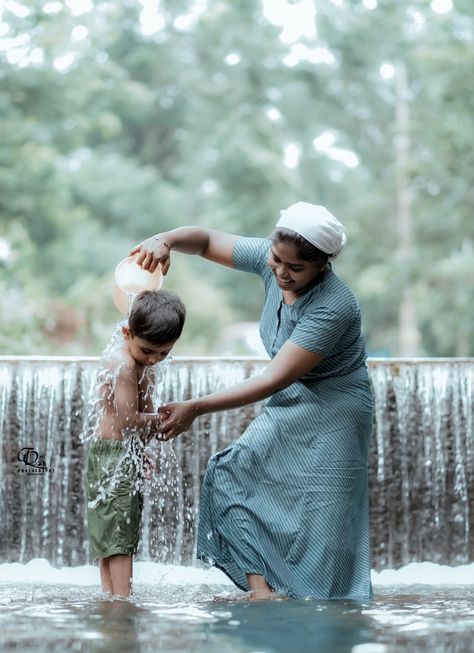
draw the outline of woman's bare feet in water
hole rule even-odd
[[[247,574],[247,578],[249,591],[244,593],[235,595],[219,596],[213,597],[213,602],[221,602],[230,603],[250,601],[280,601],[289,599],[286,595],[275,592],[262,576],[253,574]]]
[[[262,576],[252,574],[248,574],[247,577],[249,589],[250,600],[255,601],[281,600],[286,597],[273,591],[273,590]]]

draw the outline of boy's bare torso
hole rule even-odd
[[[99,418],[97,426],[97,438],[111,440],[122,440],[134,430],[134,418],[137,413],[154,412],[149,390],[149,380],[144,373],[145,367],[137,363],[131,356],[124,342],[123,345],[105,358],[98,373],[98,378],[100,382]]]

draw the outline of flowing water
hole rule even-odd
[[[466,566],[458,576],[452,569],[431,565],[394,572],[386,579],[383,573],[373,575],[376,599],[368,606],[345,602],[292,601],[251,602],[218,571],[145,563],[137,563],[133,598],[128,601],[107,599],[100,593],[97,569],[90,567],[54,569],[45,561],[36,560],[24,565],[0,565],[0,651],[17,651],[39,653],[74,651],[109,653],[188,653],[428,653],[467,653],[472,651],[472,633],[474,629],[474,584],[474,565]],[[407,575],[421,581],[417,584],[405,584]],[[435,584],[436,577],[441,582],[451,580],[451,584]]]
[[[194,563],[195,526],[199,507],[199,489],[209,456],[237,437],[261,409],[259,405],[198,418],[189,433],[173,442],[157,445],[162,472],[146,483],[142,532],[132,601],[113,601],[101,596],[97,569],[85,565],[89,560],[85,520],[84,484],[85,448],[81,438],[97,374],[97,359],[4,359],[0,359],[0,500],[2,524],[0,538],[0,634],[0,651],[103,651],[263,653],[373,653],[396,652],[465,653],[474,651],[474,553],[473,360],[429,361],[370,361],[369,366],[375,392],[375,420],[369,468],[375,595],[371,605],[306,601],[249,602],[219,571],[187,566]],[[230,386],[263,369],[264,360],[173,360],[157,390],[156,401],[185,399]],[[414,561],[428,561],[439,564],[414,568]]]
[[[412,562],[425,560],[458,566],[474,560],[474,457],[473,394],[474,359],[417,361],[369,361],[369,369],[375,392],[375,419],[369,465],[370,501],[374,565],[376,569],[395,568]],[[97,371],[97,359],[0,359],[0,504],[4,509],[0,539],[0,561],[25,562],[33,558],[46,558],[57,566],[89,563],[85,517],[84,478],[86,449],[80,440]],[[193,563],[196,521],[199,508],[199,490],[209,456],[238,437],[262,407],[258,405],[197,418],[190,431],[173,442],[159,445],[161,473],[147,484],[140,555],[158,562]],[[157,402],[184,399],[227,387],[261,371],[266,361],[245,360],[177,359],[170,364],[162,381],[157,387]],[[39,467],[29,464],[37,456]]]

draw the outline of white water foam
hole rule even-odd
[[[474,585],[474,563],[456,566],[441,565],[429,562],[413,562],[397,570],[389,569],[383,570],[379,572],[372,571],[372,581],[374,585],[412,585],[416,584],[431,585]]]
[[[90,565],[55,568],[46,559],[34,559],[25,564],[17,563],[8,563],[0,564],[0,582],[61,584],[86,586],[100,584],[98,567]],[[198,568],[141,561],[134,563],[134,583],[145,584],[179,585],[233,585],[226,575],[215,568]]]
[[[17,563],[0,563],[0,582],[58,584],[87,586],[99,584],[99,573],[98,568],[90,565],[71,567],[54,568],[46,559],[35,559],[25,564]],[[474,564],[451,567],[428,562],[411,563],[397,570],[372,571],[372,581],[375,586],[408,585],[422,584],[427,585],[474,585]],[[215,568],[202,568],[141,561],[134,564],[134,582],[138,584],[185,585],[227,585],[234,588],[233,583],[222,572]]]

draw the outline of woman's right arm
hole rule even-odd
[[[160,263],[164,276],[168,271],[170,264],[170,250],[192,255],[198,255],[209,260],[233,268],[233,250],[239,236],[228,234],[215,230],[198,227],[181,227],[173,230],[155,235],[139,244],[130,251],[130,255],[138,254],[137,262],[142,268],[153,272]]]

